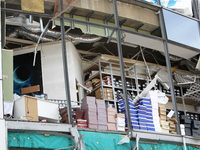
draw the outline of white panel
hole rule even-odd
[[[59,116],[58,103],[50,102],[46,100],[38,100],[38,117],[41,119],[46,119],[47,121],[52,122],[59,123]]]
[[[14,115],[16,119],[25,119],[26,118],[25,115],[25,98],[23,97],[20,98],[14,101]]]
[[[129,44],[134,44],[149,48],[164,52],[164,50],[163,41],[161,40],[151,38],[139,35],[133,34],[127,32],[125,33],[126,35],[124,39],[124,42],[131,43]]]
[[[0,150],[7,150],[7,130],[5,120],[1,119],[0,120]]]
[[[56,43],[53,43],[51,46],[50,44],[42,46],[41,53],[42,67],[43,85],[44,93],[46,93],[47,94],[49,99],[55,99],[66,100],[65,88],[64,75],[63,67],[62,54],[62,47],[60,42]],[[67,57],[69,79],[70,97],[71,97],[72,105],[77,105],[77,102],[73,103],[73,101],[77,101],[76,88],[76,80],[82,84],[83,84],[82,77],[82,67],[81,60],[74,46],[71,42],[67,41],[66,43]],[[79,95],[80,100],[83,96],[83,89],[80,89],[79,94]]]
[[[168,45],[169,53],[175,55],[186,59],[190,59],[192,57],[197,55],[199,53],[194,51],[193,51],[187,48],[178,46],[170,43],[168,43]]]
[[[163,41],[161,40],[151,38],[139,35],[129,33],[125,32],[126,36],[124,39],[124,43],[125,42],[132,44],[138,45],[149,48],[163,52],[164,52],[164,48]],[[190,49],[184,47],[178,46],[174,44],[168,43],[168,47],[169,53],[170,54],[181,57],[186,59],[190,59],[192,57],[197,55],[199,53],[194,51],[193,51]]]
[[[43,92],[47,94],[49,99],[56,99],[65,100],[66,98],[65,94],[64,77],[63,67],[62,60],[62,52],[61,45],[59,42],[58,44],[48,45],[43,46],[41,52],[42,71],[43,87]]]

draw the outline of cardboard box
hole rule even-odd
[[[159,104],[161,103],[158,104],[159,108],[161,108],[166,109],[166,108],[165,104]]]
[[[88,124],[88,128],[94,129],[98,129],[98,128],[97,124]]]
[[[107,125],[107,119],[105,118],[98,118],[98,125]]]
[[[107,115],[107,122],[112,123],[116,123],[116,120],[115,115]]]
[[[114,123],[107,123],[107,126],[108,130],[116,131],[116,124]]]
[[[121,113],[117,113],[116,116],[116,118],[125,118],[125,114]]]
[[[125,128],[125,118],[116,118],[116,122],[117,126],[124,126]]]
[[[122,126],[117,126],[116,129],[118,131],[125,131],[125,125],[124,127]]]
[[[165,133],[169,133],[169,130],[167,129],[162,129],[162,132]]]
[[[115,115],[116,113],[116,112],[115,108],[112,108],[108,107],[110,108],[106,108],[107,115]]]
[[[107,129],[107,124],[105,125],[98,125],[98,129],[101,130],[107,130],[108,128]]]
[[[160,115],[160,120],[165,121],[166,121],[166,115]]]
[[[86,96],[86,97],[82,99],[82,103],[94,103],[95,105],[95,102],[96,98],[91,96]]]

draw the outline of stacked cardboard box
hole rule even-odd
[[[103,85],[113,86],[112,85],[112,81],[110,76],[105,76],[107,77],[104,77],[102,81]],[[94,83],[94,87],[97,87],[101,85],[101,81],[96,82]]]
[[[117,113],[116,116],[116,129],[119,131],[125,131],[125,115],[121,113]]]
[[[87,128],[87,120],[79,119],[77,119],[77,127],[80,128]]]
[[[107,130],[107,118],[106,115],[107,117],[106,112],[105,101],[104,100],[100,100],[96,99],[97,114],[98,128],[98,129],[103,130]]]
[[[65,108],[62,108],[59,110],[61,118],[62,118],[61,121],[63,123],[68,123],[68,116],[67,107],[63,107]],[[76,110],[72,109],[71,111],[72,115],[72,122],[73,126],[76,125]]]
[[[104,95],[104,99],[108,99],[113,100],[114,99],[113,96],[113,92],[112,88],[103,88]],[[96,100],[97,99],[103,99],[102,90],[100,87],[99,89],[95,91]]]
[[[169,123],[169,133],[173,134],[177,134],[176,129],[175,123],[176,124],[177,124],[177,120],[173,117],[174,118],[168,118],[167,116],[167,120]]]
[[[139,100],[138,106],[136,106],[138,110],[138,117],[140,129],[145,130],[151,131],[155,131],[155,129],[153,121],[153,116],[152,112],[151,99],[149,98],[143,98]],[[145,115],[146,117],[146,122],[145,119]]]
[[[115,108],[106,108],[107,116],[107,126],[108,130],[111,130],[116,131],[116,117],[115,119],[116,112]]]
[[[170,130],[169,126],[169,122],[167,122],[166,109],[165,104],[159,104],[159,109],[160,123],[162,130],[163,133],[169,133],[169,128]]]
[[[97,114],[96,105],[96,101],[95,97],[92,97],[88,96],[82,99],[82,103],[81,107],[83,111],[84,109],[85,114],[84,112],[84,119],[88,121],[87,122],[88,128],[97,129]]]

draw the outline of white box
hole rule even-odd
[[[116,125],[122,127],[124,126],[125,128],[125,118],[116,118]]]
[[[125,126],[123,127],[121,126],[117,126],[117,131],[125,131]]]
[[[46,118],[47,122],[59,123],[59,112],[58,103],[53,102],[46,100],[41,100],[34,97],[26,96],[24,96],[14,101],[14,114],[15,118],[20,120],[20,119],[32,121],[38,121]]]

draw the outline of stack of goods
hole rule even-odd
[[[151,103],[151,99],[149,98],[144,98],[140,99],[137,105],[136,106],[137,110],[138,108],[138,114],[139,128],[142,130],[155,131],[155,129],[153,121],[152,108]]]
[[[169,133],[173,134],[177,134],[176,129],[175,123],[176,125],[178,122],[174,117],[172,118],[168,118],[167,116],[167,120],[169,123]]]
[[[84,98],[83,97],[82,102],[81,109],[84,110],[84,119],[88,121],[87,122],[88,128],[97,129],[97,114],[96,105],[96,101],[95,97],[92,97],[88,96]]]
[[[97,113],[98,128],[98,129],[103,130],[107,130],[107,121],[106,114],[105,101],[104,100],[100,100],[96,99]]]
[[[185,129],[185,135],[189,135],[189,136],[193,135],[191,133],[191,120],[187,117],[189,116],[181,115],[180,123],[184,125]]]
[[[131,122],[133,129],[139,129],[138,118],[138,112],[136,108],[135,108],[133,103],[132,100],[129,99],[129,108],[130,112]],[[124,99],[120,99],[122,100],[119,100],[118,107],[119,105],[119,111],[125,113],[125,121],[127,127],[127,118],[125,108],[125,103]]]
[[[104,99],[108,99],[113,100],[114,99],[113,96],[113,92],[112,88],[103,88],[104,98]],[[103,99],[102,89],[100,87],[99,89],[95,91],[96,100],[97,99]]]
[[[61,118],[61,122],[64,123],[68,123],[68,116],[67,107],[65,107],[59,110]],[[76,125],[76,110],[72,109],[71,111],[72,119],[72,124],[75,125]]]
[[[200,121],[194,120],[192,122],[192,126],[191,133],[192,131],[192,136],[200,136]]]
[[[121,113],[117,113],[116,116],[116,129],[119,131],[125,131],[125,115]]]
[[[169,122],[166,121],[167,118],[166,113],[166,109],[165,104],[159,104],[159,109],[160,123],[162,130],[163,133],[169,133],[169,128],[170,130],[169,126]]]
[[[60,109],[59,113],[60,112],[61,119],[62,117],[61,122],[64,123],[68,123],[68,117],[67,108],[65,107],[61,109]]]
[[[116,90],[115,93],[115,98],[118,100],[123,99],[123,95],[122,97],[123,94],[123,91],[121,90]]]
[[[103,85],[113,86],[112,85],[112,81],[110,76],[105,76],[107,77],[104,77],[102,81]],[[97,87],[101,85],[101,81],[99,79],[99,81],[94,83],[94,87]]]
[[[122,87],[122,80],[118,80],[115,78],[113,78],[113,85],[116,87]]]
[[[115,119],[116,112],[115,108],[112,108],[108,107],[107,109],[106,107],[107,115],[107,126],[108,130],[116,131],[116,117]]]
[[[77,127],[80,128],[87,128],[87,120],[79,119],[77,119]]]
[[[155,127],[155,131],[158,132],[162,132],[162,130],[160,126],[160,121],[158,109],[158,99],[153,96],[151,96],[151,100],[152,110],[153,122]]]

